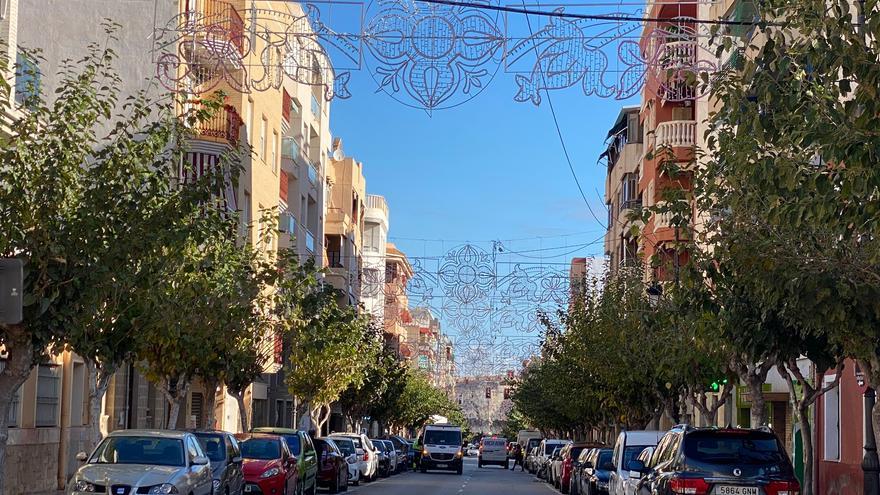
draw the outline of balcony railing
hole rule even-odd
[[[301,155],[301,151],[298,140],[293,137],[282,137],[282,148],[281,153],[283,158],[298,159]]]
[[[622,212],[626,210],[636,210],[641,209],[642,205],[642,199],[633,199],[622,202],[620,208]]]
[[[661,123],[656,127],[655,134],[655,148],[663,146],[676,147],[690,147],[694,146],[696,137],[696,121],[692,120],[679,120],[677,121],[669,121]]]
[[[313,93],[311,96],[311,111],[313,115],[316,119],[320,118],[321,107],[319,101]]]
[[[377,195],[368,194],[366,200],[366,208],[374,208],[383,211],[386,217],[388,216],[388,209],[386,200],[383,196]]]
[[[234,107],[228,105],[224,105],[217,110],[209,119],[196,123],[193,130],[197,136],[202,138],[207,137],[225,141],[234,146],[238,144],[239,138],[240,128],[243,122]],[[191,102],[191,104],[199,105],[201,102]]]
[[[312,185],[316,185],[318,181],[318,173],[317,169],[313,163],[309,160],[308,172],[308,176],[309,180]]]
[[[305,241],[306,247],[310,254],[314,254],[315,250],[315,238],[313,234],[307,229],[305,229]]]
[[[663,44],[660,56],[660,62],[661,68],[665,70],[689,67],[694,67],[696,62],[697,48],[697,44],[695,40],[684,40],[682,41],[670,41]]]
[[[236,48],[240,56],[244,54],[244,23],[239,13],[230,3],[219,0],[185,0],[185,17],[188,28],[203,36],[206,44],[214,51],[218,53],[225,53],[221,44],[230,43]]]

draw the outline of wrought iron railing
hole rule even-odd
[[[198,137],[209,137],[226,140],[230,144],[237,145],[239,141],[240,128],[243,122],[235,108],[229,105],[222,105],[209,119],[198,122],[194,125],[193,130]],[[197,101],[195,102],[190,102],[190,105],[200,105],[201,103]]]
[[[239,13],[230,3],[219,0],[185,0],[185,12],[188,29],[195,29],[206,32],[210,38],[224,38],[238,49],[239,54],[244,55],[244,23]]]

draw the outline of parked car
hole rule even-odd
[[[578,465],[578,459],[582,451],[589,448],[597,446],[593,443],[579,442],[567,445],[561,452],[561,461],[558,474],[555,479],[557,488],[563,493],[569,493],[571,484],[572,474],[574,470]]]
[[[629,477],[631,469],[628,466],[638,455],[644,448],[656,445],[665,432],[657,431],[624,431],[619,434],[613,449],[613,456],[612,461],[614,465],[614,469],[611,474],[609,490],[612,495],[625,495],[625,482]]]
[[[647,495],[667,495],[680,493],[746,495],[792,495],[800,492],[800,487],[785,449],[774,433],[763,429],[725,429],[677,427],[665,435],[652,456],[651,463],[656,467],[650,468],[638,459],[631,462],[629,467],[645,476],[639,485],[639,493]]]
[[[578,477],[579,482],[577,490],[579,495],[608,495],[611,472],[614,470],[613,460],[613,449],[607,448],[600,448],[598,449],[592,449],[582,460]]]
[[[287,443],[281,436],[261,433],[237,434],[244,462],[243,469],[245,481],[244,493],[265,495],[274,494],[301,494],[303,487],[299,483],[299,472],[296,459],[290,451]]]
[[[507,443],[505,438],[485,437],[481,439],[478,454],[478,467],[481,468],[486,465],[497,465],[502,466],[506,470],[509,465],[509,458],[507,450]]]
[[[371,481],[377,479],[379,472],[379,454],[375,447],[369,438],[362,434],[352,433],[332,433],[329,438],[343,437],[351,439],[355,445],[356,451],[360,457],[360,467],[361,479],[365,481]]]
[[[345,457],[333,440],[328,438],[315,438],[313,441],[317,454],[319,460],[318,464],[319,468],[317,478],[318,486],[327,487],[331,493],[337,493],[340,491],[347,491],[348,487],[348,467]]]
[[[194,434],[206,456],[209,458],[212,472],[213,495],[241,495],[244,489],[243,460],[238,442],[231,433],[220,431],[195,431]]]
[[[387,477],[396,472],[397,466],[397,454],[390,441],[378,439],[370,439],[378,450],[380,454],[380,473],[383,477]]]
[[[151,490],[199,495],[211,495],[213,490],[210,460],[205,454],[195,436],[191,432],[173,431],[118,430],[112,432],[99,443],[90,456],[83,452],[77,454],[77,460],[86,463],[77,469],[68,483],[67,493],[107,493],[111,487],[105,485],[108,479],[115,491],[122,487],[128,494],[145,493]]]
[[[570,442],[566,440],[554,439],[543,439],[538,447],[537,455],[534,462],[535,474],[541,479],[547,479],[550,459],[556,449],[562,447]]]
[[[556,447],[546,462],[545,473],[545,480],[546,482],[555,486],[557,477],[561,463],[561,452],[566,447]]]
[[[398,436],[391,436],[387,439],[390,440],[394,446],[398,456],[398,472],[402,472],[407,470],[410,464],[409,460],[410,458],[409,452],[410,448],[410,444],[404,439]]]
[[[356,486],[360,484],[360,457],[357,453],[357,450],[354,443],[350,438],[340,437],[334,437],[333,440],[346,459],[348,474],[348,481]]]
[[[569,495],[580,495],[580,483],[584,465],[587,458],[588,458],[592,451],[597,450],[596,448],[584,448],[581,452],[573,464],[569,485]]]
[[[465,455],[469,457],[475,456],[479,456],[479,451],[478,446],[477,446],[473,444],[469,444],[466,448]]]
[[[642,472],[640,472],[631,470],[629,478],[624,483],[624,493],[627,495],[636,495],[638,492],[638,486],[641,481]],[[653,467],[651,460],[655,447],[647,447],[638,454],[639,455],[635,458],[640,461],[647,467]]]
[[[251,430],[255,433],[266,433],[281,436],[287,444],[289,450],[296,460],[296,464],[298,471],[298,479],[301,494],[315,495],[317,488],[318,461],[316,452],[311,438],[309,434],[303,431],[293,429],[276,427],[262,427]]]
[[[524,466],[527,472],[531,474],[536,474],[536,464],[538,456],[538,445],[529,450],[525,458],[524,462]]]

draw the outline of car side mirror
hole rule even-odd
[[[194,465],[206,465],[210,463],[210,459],[204,456],[196,456],[192,461],[193,466]]]
[[[76,453],[76,460],[80,462],[86,462],[88,459],[88,455],[83,451]]]

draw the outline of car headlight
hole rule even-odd
[[[456,453],[456,457],[460,457],[459,458],[463,456],[463,452],[464,451],[460,450]]]
[[[73,488],[73,492],[95,492],[95,486],[91,483],[84,480],[79,480],[74,483]]]
[[[276,467],[274,467],[269,469],[262,473],[260,477],[261,479],[279,475],[280,473],[280,469]]]
[[[423,449],[422,452],[422,456],[424,457],[428,457],[429,455],[429,453],[427,449]]]
[[[176,486],[171,484],[162,484],[151,487],[147,494],[152,495],[158,495],[179,494],[178,490]]]

